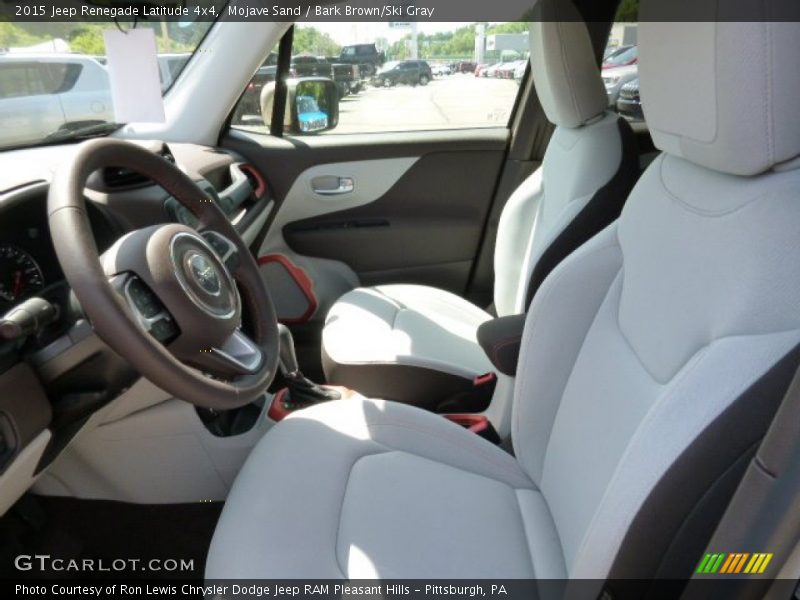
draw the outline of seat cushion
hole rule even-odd
[[[474,434],[438,416],[416,408],[393,402],[356,399],[326,403],[295,413],[275,427],[259,442],[241,471],[225,505],[208,556],[206,578],[423,578],[442,577],[497,578],[559,578],[565,575],[561,549],[548,510],[539,492],[511,456]]]
[[[488,313],[456,295],[436,288],[417,285],[387,285],[370,288],[358,288],[342,296],[331,309],[326,319],[322,341],[323,361],[328,382],[350,387],[368,396],[425,404],[427,397],[444,397],[463,386],[475,377],[493,370],[493,366],[477,342],[477,329],[480,324],[492,318]]]

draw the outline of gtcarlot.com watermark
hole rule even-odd
[[[194,559],[188,559],[156,558],[144,560],[139,558],[94,559],[90,558],[74,559],[60,558],[42,554],[34,555],[18,555],[14,561],[14,565],[17,570],[26,572],[33,571],[96,573],[94,572],[117,573],[134,571],[143,572],[194,572]]]

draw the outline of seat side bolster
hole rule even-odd
[[[544,458],[551,430],[562,395],[585,336],[612,284],[622,268],[622,256],[617,237],[617,225],[612,224],[567,258],[546,278],[534,299],[527,316],[518,366],[512,420],[512,438],[516,455],[529,476],[537,484],[541,480]]]

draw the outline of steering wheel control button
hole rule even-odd
[[[170,254],[175,275],[186,296],[198,307],[208,314],[218,319],[230,319],[237,314],[239,307],[239,297],[233,280],[222,261],[206,240],[195,233],[179,232],[170,241]]]
[[[173,340],[179,333],[177,326],[159,299],[143,281],[135,276],[131,276],[125,281],[123,289],[125,297],[135,313],[142,326],[161,343],[166,343]]]
[[[154,322],[153,322],[150,328],[150,333],[158,340],[163,343],[168,342],[176,336],[178,332],[175,323],[169,318],[164,317]]]
[[[132,278],[128,284],[127,291],[132,303],[141,316],[146,319],[150,319],[154,317],[164,310],[155,296],[145,284],[139,278]]]
[[[222,285],[220,277],[214,264],[205,256],[196,252],[189,252],[186,256],[186,270],[195,283],[204,291],[213,296],[219,296],[222,290]]]
[[[202,235],[219,257],[228,270],[233,272],[239,267],[239,258],[236,246],[233,242],[224,236],[214,231],[204,231]]]

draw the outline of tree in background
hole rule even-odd
[[[22,47],[32,45],[46,40],[47,38],[41,35],[37,35],[31,32],[17,24],[8,22],[0,22],[0,48]]]
[[[638,21],[639,0],[622,0],[619,6],[615,17],[615,21],[620,22],[634,22]]]
[[[309,54],[317,56],[338,56],[341,51],[341,46],[328,34],[319,30],[312,26],[299,26],[295,28],[293,40],[293,54],[297,55],[302,54]]]
[[[506,23],[501,23],[490,25],[487,29],[487,35],[496,34],[504,34],[527,33],[529,30],[529,24],[526,22],[508,22]]]
[[[474,56],[476,24],[472,23],[458,28],[454,31],[429,34],[419,33],[417,37],[420,58],[427,59],[449,58],[456,59],[470,59]],[[528,33],[529,27],[527,22],[492,23],[486,30],[486,35],[503,34]],[[409,57],[410,32],[389,47],[387,51],[387,58],[394,60],[401,60]]]
[[[105,55],[103,32],[115,26],[108,23],[70,22],[19,23],[0,22],[0,48],[31,46],[51,39],[60,38],[68,42],[71,51],[93,55]],[[182,27],[177,23],[167,23],[166,25],[159,21],[137,22],[136,28],[148,27],[154,29],[159,53],[170,52],[190,52],[199,44],[211,23],[196,23],[188,27]],[[121,22],[120,25],[124,30],[133,27],[133,23]]]
[[[88,23],[83,23],[68,33],[66,38],[72,51],[82,53],[93,55],[105,55],[105,48],[103,34],[104,26],[100,24]]]

